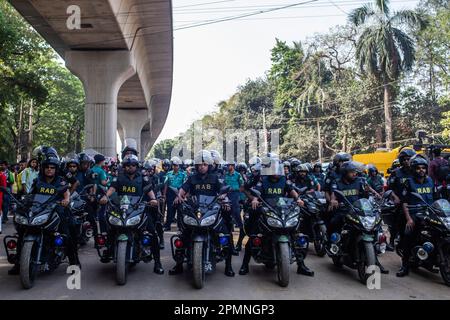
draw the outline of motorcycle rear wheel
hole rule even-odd
[[[444,282],[447,286],[450,286],[450,247],[448,246],[445,248],[443,248],[443,257],[441,258],[441,262],[439,268],[441,275],[442,278]]]

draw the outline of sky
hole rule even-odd
[[[157,142],[174,137],[188,129],[190,124],[204,115],[215,111],[218,103],[231,97],[239,86],[248,80],[263,76],[270,67],[270,50],[274,46],[276,38],[290,43],[308,38],[317,33],[324,33],[334,26],[347,23],[347,13],[367,2],[363,0],[320,0],[276,11],[264,13],[235,20],[178,30],[180,27],[198,24],[207,20],[215,20],[227,17],[234,17],[307,1],[302,0],[172,0],[174,25],[174,66],[172,96],[168,118]],[[391,6],[394,10],[405,9],[413,9],[420,2],[416,0],[391,0]]]

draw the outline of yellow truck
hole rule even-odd
[[[353,160],[365,164],[365,165],[372,164],[377,167],[378,171],[384,175],[385,177],[389,176],[387,169],[391,167],[394,160],[397,159],[398,155],[402,149],[411,149],[415,150],[418,154],[424,154],[428,157],[431,152],[432,148],[436,148],[438,147],[442,149],[442,156],[446,157],[450,154],[450,150],[449,146],[445,145],[410,145],[396,148],[392,150],[383,149],[379,149],[373,153],[359,154],[353,155]]]

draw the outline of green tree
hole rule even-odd
[[[410,29],[421,29],[426,25],[425,20],[419,13],[409,10],[404,10],[391,13],[389,6],[389,0],[374,0],[374,5],[369,3],[352,11],[349,15],[350,22],[356,27],[361,28],[362,31],[356,45],[356,59],[361,69],[377,79],[383,85],[384,95],[385,128],[386,140],[386,148],[393,148],[392,111],[392,102],[394,98],[394,89],[395,83],[400,77],[402,72],[411,70],[415,57],[415,51],[414,42],[410,35],[402,30],[406,25]]]

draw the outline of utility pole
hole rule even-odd
[[[16,159],[19,160],[17,161],[22,160],[22,145],[23,125],[23,100],[20,101],[19,116],[19,122],[17,138],[17,150]]]
[[[29,128],[28,147],[28,159],[32,158],[31,157],[32,150],[33,130],[33,99],[31,99],[30,103],[29,122]]]
[[[322,163],[322,152],[321,135],[320,126],[320,122],[321,121],[317,120],[317,126],[318,140],[318,144],[319,158],[319,162]]]
[[[264,144],[265,144],[264,148],[265,152],[263,153],[267,154],[268,152],[268,139],[266,123],[265,110],[265,108],[263,108],[263,122],[264,138]]]

